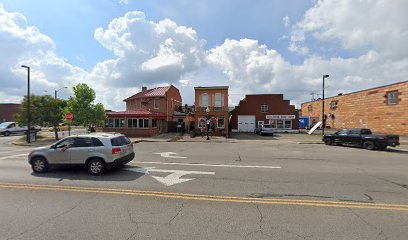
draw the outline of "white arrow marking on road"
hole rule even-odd
[[[185,158],[187,157],[181,156],[172,156],[170,155],[175,155],[178,153],[170,152],[164,152],[160,153],[156,153],[154,154],[158,154],[162,157],[167,158]]]
[[[165,177],[151,176],[155,179],[166,186],[171,186],[180,183],[185,182],[196,179],[194,178],[180,178],[185,175],[196,174],[209,175],[213,175],[216,173],[214,172],[190,171],[178,170],[169,170],[155,169],[154,167],[150,167],[148,168],[127,168],[127,170],[131,170],[132,171],[141,173],[150,174],[150,172],[157,172],[172,173]]]

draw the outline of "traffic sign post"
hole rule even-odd
[[[71,123],[73,119],[73,114],[69,112],[65,114],[67,125],[68,123],[68,133],[70,137]]]

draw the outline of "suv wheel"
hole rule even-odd
[[[47,171],[48,169],[48,164],[46,160],[44,158],[40,157],[34,157],[31,162],[32,170],[36,173],[43,173]]]
[[[332,145],[333,143],[332,139],[330,138],[325,138],[324,141],[325,144],[328,145]]]
[[[374,142],[370,141],[366,141],[363,145],[364,148],[368,150],[373,150],[375,149],[375,145]]]
[[[92,159],[88,162],[87,169],[88,167],[88,172],[92,175],[100,175],[104,172],[105,168],[105,164],[102,160],[98,159]]]
[[[4,136],[9,136],[10,134],[9,130],[8,132],[7,130],[4,134]]]

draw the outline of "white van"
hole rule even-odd
[[[29,128],[19,126],[17,123],[13,122],[4,122],[0,124],[0,135],[8,136],[12,134],[23,134],[28,131],[26,130]],[[33,128],[37,131],[41,130],[40,128],[36,127]]]

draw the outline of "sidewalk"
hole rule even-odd
[[[164,133],[159,135],[151,137],[129,137],[129,139],[133,142],[173,142],[178,141],[178,140],[183,137],[180,134],[176,133]]]

